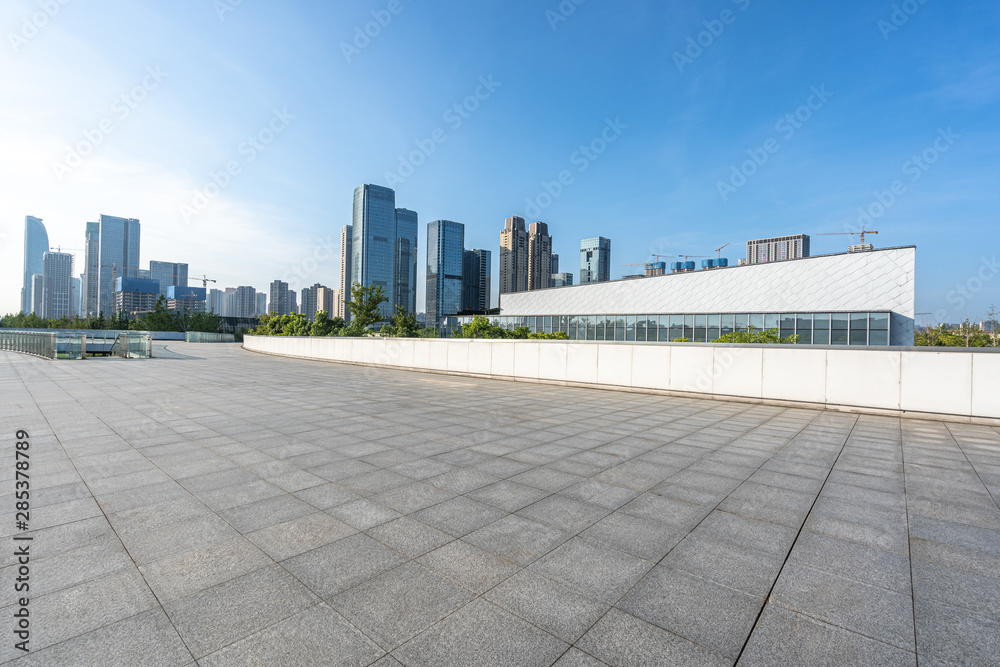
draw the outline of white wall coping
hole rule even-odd
[[[245,335],[243,347],[250,351],[275,355],[439,373],[726,400],[746,401],[1000,425],[1000,348],[961,348],[759,345],[558,340],[268,337]]]

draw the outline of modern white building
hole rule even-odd
[[[534,292],[502,294],[499,315],[492,320],[508,329],[523,326],[539,332],[565,331],[571,339],[664,342],[685,339],[695,342],[711,342],[731,331],[777,329],[782,336],[799,335],[803,344],[906,346],[913,345],[915,305],[915,246],[846,253],[758,264],[566,287]],[[470,318],[449,318],[449,329]]]

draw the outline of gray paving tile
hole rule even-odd
[[[757,619],[763,604],[762,598],[731,589],[670,567],[658,566],[648,573],[617,605],[619,609],[735,660],[738,656]]]
[[[910,563],[908,558],[894,553],[871,548],[857,543],[840,540],[804,531],[799,537],[788,559],[788,564],[807,566],[908,595],[910,595]]]
[[[576,534],[611,513],[608,509],[556,494],[547,497],[517,512],[517,515],[548,525],[571,534]]]
[[[481,594],[516,573],[520,568],[513,562],[462,540],[455,540],[417,559],[419,563],[467,589],[477,594]]]
[[[498,508],[511,513],[515,512],[547,496],[548,492],[507,480],[503,480],[493,484],[477,489],[466,494],[469,498]]]
[[[530,564],[570,538],[570,534],[553,527],[516,515],[509,515],[465,536],[464,540],[485,550],[499,555],[522,566]]]
[[[717,583],[763,598],[771,588],[783,564],[784,556],[770,555],[740,546],[725,540],[689,535],[661,561],[662,565],[674,567]]]
[[[365,530],[399,518],[401,514],[386,507],[365,499],[361,499],[331,508],[327,512],[334,517],[358,530]]]
[[[246,534],[314,512],[315,508],[289,494],[284,494],[220,511],[219,515],[240,532]]]
[[[187,649],[161,608],[157,607],[147,611],[78,636],[40,651],[33,651],[17,661],[16,665],[36,665],[40,667],[55,667],[61,665],[72,665],[80,667],[132,667],[136,664],[137,656],[142,655],[142,664],[151,667],[171,667],[192,664],[193,656]]]
[[[960,665],[1000,665],[1000,635],[997,631],[997,620],[977,613],[973,610],[953,606],[935,601],[915,600],[916,641],[921,664]]]
[[[488,600],[536,625],[566,642],[573,643],[609,609],[610,604],[590,598],[529,570],[524,570],[484,594]]]
[[[284,561],[283,566],[318,596],[325,599],[376,576],[405,562],[406,558],[363,533],[358,533]]]
[[[456,494],[450,491],[424,483],[415,483],[411,481],[408,484],[374,496],[372,500],[404,515],[410,514],[453,498]]]
[[[412,514],[415,519],[432,526],[455,537],[461,537],[490,523],[506,515],[503,511],[465,497],[460,496]]]
[[[732,660],[642,620],[613,608],[577,643],[577,647],[610,665],[625,666],[655,665],[694,667],[727,667],[732,665]]]
[[[614,604],[652,567],[652,563],[610,548],[601,546],[581,538],[574,538],[530,566],[532,570],[561,583],[590,597]]]
[[[471,665],[517,665],[526,667],[551,665],[569,648],[567,644],[519,618],[482,599],[478,598],[444,620],[396,650],[393,654],[407,666]],[[485,634],[483,628],[490,628]]]
[[[422,555],[454,540],[455,537],[408,517],[401,518],[382,524],[366,531],[368,535],[397,551],[410,558],[418,558]]]
[[[271,559],[244,537],[240,536],[210,545],[143,565],[139,569],[161,603],[177,599],[259,569],[272,563]]]
[[[744,667],[782,665],[804,665],[830,667],[839,667],[845,665],[874,665],[900,667],[917,667],[915,654],[837,627],[814,620],[797,613],[768,604],[752,634],[740,660],[737,664]]]
[[[576,648],[570,648],[554,665],[554,667],[601,667],[607,664],[583,652]]]
[[[331,599],[330,604],[385,650],[390,651],[444,618],[473,598],[473,594],[423,566],[410,562],[388,571]]]
[[[913,584],[914,600],[925,600],[970,609],[993,619],[1000,625],[1000,609],[996,602],[1000,597],[1000,579],[989,577],[920,560],[912,560]]]
[[[313,512],[313,513],[249,533],[246,537],[271,558],[278,562],[356,533],[355,529],[323,512]]]
[[[580,535],[591,541],[607,545],[624,552],[654,562],[658,561],[690,532],[685,528],[679,528],[648,519],[644,519],[620,512],[615,512],[583,531]]]
[[[826,572],[796,565],[788,565],[783,569],[769,602],[908,651],[914,652],[913,608],[910,595],[898,593]]]

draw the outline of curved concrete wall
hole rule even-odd
[[[243,348],[256,352],[329,361],[485,377],[744,400],[817,405],[831,408],[898,414],[928,415],[1000,424],[1000,352],[945,349],[858,349],[753,345],[607,343],[570,341],[268,337],[247,336]]]

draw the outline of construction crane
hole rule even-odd
[[[717,254],[717,258],[721,259],[721,251],[731,243],[728,243],[716,249]]]
[[[201,280],[203,283],[203,289],[207,290],[207,286],[208,282],[216,283],[216,280],[207,278],[204,274],[202,277],[191,277],[196,280]]]
[[[866,234],[871,234],[876,235],[880,232],[873,230],[867,230],[863,226],[861,232],[847,232],[825,233],[817,234],[820,235],[841,235],[860,236],[860,242],[862,245],[865,244],[865,238]]]
[[[691,258],[707,258],[707,256],[687,255],[677,255],[677,257],[683,257],[685,261],[687,261]]]

